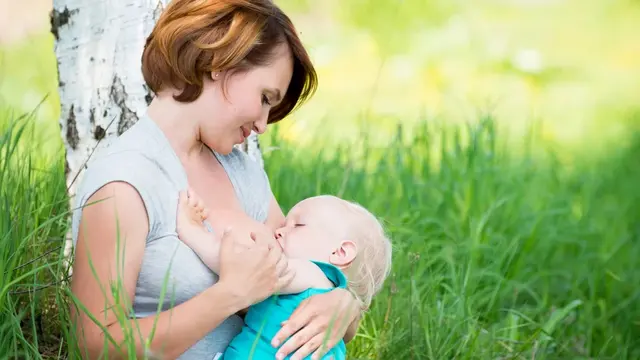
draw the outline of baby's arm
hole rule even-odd
[[[281,290],[281,294],[290,294],[299,293],[308,289],[309,288],[332,288],[334,286],[318,266],[308,260],[301,259],[289,258],[288,263],[289,267],[294,269],[295,273],[294,279],[292,281],[288,286]]]
[[[196,253],[206,266],[215,273],[219,273],[219,257],[220,243],[218,237],[204,229],[203,220],[208,217],[207,211],[195,193],[190,191],[188,195],[184,193],[180,194],[177,219],[177,230],[179,238]],[[320,268],[308,260],[288,258],[288,265],[295,273],[294,278],[290,284],[281,290],[281,294],[289,294],[298,293],[310,288],[320,288],[333,287],[332,283],[328,280]],[[262,229],[255,229],[254,233],[262,234],[262,236],[270,236]],[[250,224],[242,224],[241,228],[251,228]]]

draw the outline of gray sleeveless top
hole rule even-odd
[[[129,183],[138,191],[146,208],[149,220],[149,232],[139,275],[136,286],[133,308],[135,317],[146,317],[156,314],[160,301],[164,311],[187,300],[216,283],[219,278],[204,265],[194,252],[179,240],[176,233],[176,211],[179,191],[187,188],[187,177],[180,161],[163,133],[151,119],[145,114],[127,131],[100,150],[89,164],[76,193],[76,203],[72,223],[73,244],[76,244],[82,207],[93,193],[109,182],[122,181]],[[262,222],[266,220],[271,193],[267,177],[263,169],[240,150],[236,149],[227,155],[214,153],[225,169],[246,213],[256,220]],[[223,352],[233,337],[239,333],[243,324],[242,319],[236,315],[232,315],[182,355],[179,359],[214,359],[217,353]],[[162,302],[161,298],[165,283],[166,294]]]

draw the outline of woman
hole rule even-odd
[[[164,11],[147,41],[142,58],[142,71],[147,85],[156,94],[143,117],[91,162],[76,195],[79,206],[73,217],[73,239],[76,247],[72,291],[95,320],[82,311],[73,312],[82,349],[92,358],[102,356],[106,336],[110,340],[109,359],[118,349],[125,356],[133,350],[138,357],[150,352],[164,358],[211,359],[225,348],[242,327],[242,310],[281,289],[292,277],[280,249],[270,237],[250,242],[239,230],[223,239],[219,256],[220,274],[215,276],[176,236],[176,212],[179,191],[191,186],[202,198],[209,210],[212,230],[220,232],[225,225],[216,220],[216,215],[226,211],[242,211],[275,229],[283,222],[284,216],[272,193],[264,171],[233,146],[243,142],[252,130],[263,134],[267,125],[279,121],[314,92],[316,85],[316,74],[289,18],[269,0],[173,0]],[[274,339],[273,346],[281,346],[281,355],[299,359],[311,354],[320,355],[343,337],[348,341],[354,336],[358,323],[357,301],[346,290],[336,289],[326,294],[314,296],[298,308]],[[117,347],[127,335],[136,339],[135,349]],[[123,304],[132,304],[135,320],[121,314]],[[115,280],[120,282],[123,291],[110,291]],[[331,328],[328,343],[321,348],[327,328]]]

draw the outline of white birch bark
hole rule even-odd
[[[81,180],[85,164],[98,145],[103,146],[127,129],[138,120],[153,96],[144,83],[141,71],[141,59],[144,43],[160,13],[169,0],[54,0],[51,18],[52,33],[55,37],[55,50],[58,61],[59,91],[61,106],[60,127],[66,151],[66,176],[72,205],[76,187]],[[262,158],[256,135],[252,135],[241,148],[262,165]],[[67,253],[72,248],[68,233],[65,249]]]

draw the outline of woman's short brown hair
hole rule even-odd
[[[148,87],[155,93],[169,86],[182,91],[174,97],[177,101],[188,102],[196,100],[203,91],[203,76],[208,76],[210,72],[227,70],[242,71],[254,66],[266,65],[272,60],[275,49],[279,44],[286,43],[293,54],[293,75],[287,91],[282,101],[270,111],[268,122],[274,123],[282,119],[313,94],[317,87],[317,75],[309,57],[297,35],[296,30],[288,16],[270,0],[172,0],[159,18],[153,30],[147,39],[142,57],[142,73]]]

